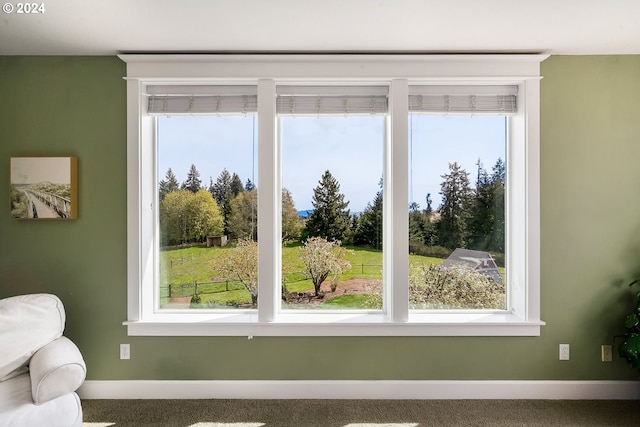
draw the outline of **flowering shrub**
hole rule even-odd
[[[409,279],[409,300],[411,308],[416,309],[505,309],[505,290],[504,285],[496,283],[491,277],[470,269],[462,265],[444,266],[419,264],[410,266]]]
[[[211,262],[212,268],[221,273],[230,281],[237,281],[241,283],[251,295],[252,303],[254,307],[257,305],[258,291],[258,243],[250,239],[239,239],[235,248],[226,251],[216,260]]]
[[[320,237],[310,237],[299,250],[299,257],[303,264],[306,272],[313,282],[315,295],[319,294],[321,285],[330,275],[335,281],[343,272],[351,269],[351,263],[345,258],[349,251],[342,247],[340,241],[329,241]]]

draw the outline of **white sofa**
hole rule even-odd
[[[63,335],[65,323],[65,313],[63,305],[59,298],[50,294],[30,294],[0,299],[0,427],[34,427],[38,426],[57,427],[82,426],[82,411],[80,399],[75,392],[85,380],[86,368],[82,355],[76,345]]]

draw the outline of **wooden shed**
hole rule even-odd
[[[206,245],[207,247],[216,246],[220,247],[225,246],[228,242],[228,236],[226,235],[220,235],[218,236],[207,236],[206,239]]]

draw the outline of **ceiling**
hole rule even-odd
[[[119,53],[205,52],[210,53],[395,53],[536,53],[559,54],[640,54],[640,1],[636,0],[35,0],[46,8],[42,14],[17,14],[17,0],[1,0],[14,7],[12,13],[0,12],[0,55],[111,55]]]

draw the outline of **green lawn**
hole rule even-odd
[[[200,246],[160,251],[161,305],[167,303],[169,295],[168,285],[172,283],[172,296],[186,296],[194,293],[196,283],[203,307],[216,305],[231,306],[250,303],[251,299],[247,290],[239,283],[227,282],[212,268],[211,263],[225,251],[232,249],[233,245],[222,247],[208,247]],[[349,246],[347,256],[352,268],[341,275],[339,281],[344,281],[356,278],[382,280],[382,251],[373,249]],[[285,266],[284,274],[286,290],[290,292],[303,292],[313,290],[313,282],[305,277],[303,265],[299,260],[297,254],[300,244],[289,244],[283,247],[282,258]],[[364,307],[366,298],[362,295],[341,295],[323,303],[322,308]],[[439,264],[443,259],[413,255],[409,255],[410,263]],[[500,268],[502,275],[505,269]]]

